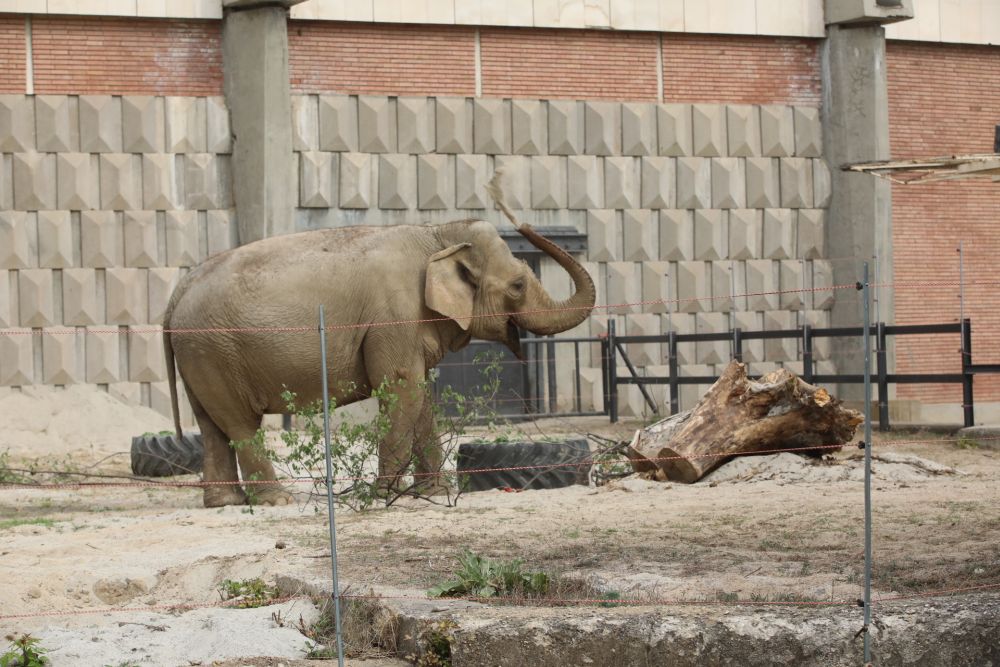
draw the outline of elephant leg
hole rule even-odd
[[[293,502],[293,497],[289,490],[276,482],[277,478],[273,465],[266,452],[254,447],[242,446],[236,448],[236,455],[249,502],[258,505],[285,505]],[[232,424],[227,429],[235,443],[253,438],[260,426],[262,415],[255,415],[238,424]]]
[[[226,434],[208,415],[189,390],[188,395],[193,412],[201,432],[204,449],[203,480],[209,483],[220,483],[207,485],[203,491],[203,503],[205,507],[218,507],[228,505],[241,505],[246,503],[246,495],[238,484],[237,462],[235,453],[230,446],[230,439]]]
[[[422,402],[420,408],[420,416],[415,425],[412,449],[415,465],[414,487],[416,492],[426,496],[435,495],[448,495],[449,487],[441,475],[443,463],[441,447],[434,426],[432,399],[427,391],[421,392]]]

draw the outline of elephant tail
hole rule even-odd
[[[172,295],[165,311],[163,322],[163,342],[172,413],[175,431],[179,441],[182,436],[182,431],[179,408],[178,394],[176,385],[177,376],[171,338],[171,323],[172,313],[181,292],[180,286],[177,287]]]

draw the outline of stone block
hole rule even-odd
[[[725,106],[716,104],[694,104],[692,108],[693,147],[694,155],[704,157],[714,157],[726,155],[727,145],[726,122]]]
[[[81,258],[82,266],[93,268],[107,268],[123,265],[123,246],[121,228],[115,213],[111,211],[85,211],[80,213],[81,239]]]
[[[159,237],[155,211],[130,211],[123,214],[124,260],[125,266],[135,268],[143,268],[154,267],[159,264]]]
[[[299,206],[306,208],[327,208],[336,207],[337,203],[338,166],[339,162],[337,153],[328,152],[311,151],[299,153]]]
[[[755,209],[734,209],[729,211],[729,258],[736,260],[756,259],[762,256],[762,244],[763,232],[762,211]]]
[[[689,210],[665,209],[659,211],[659,259],[663,260],[682,261],[694,259],[694,231],[693,212]]]
[[[744,159],[729,157],[711,159],[712,179],[712,192],[713,208],[742,208],[746,206],[746,184],[745,163]]]
[[[654,212],[647,209],[631,209],[623,211],[623,249],[624,259],[628,261],[644,261],[656,259],[656,224],[654,224]]]
[[[731,260],[731,270],[733,297],[732,302],[732,307],[734,311],[745,311],[749,309],[748,305],[747,294],[749,291],[747,285],[746,262],[742,260]]]
[[[168,96],[164,98],[165,140],[165,152],[170,153],[201,153],[206,151],[207,145],[207,123],[205,98]]]
[[[165,379],[165,366],[162,347],[162,331],[147,331],[148,328],[159,329],[159,327],[144,327],[142,331],[130,331],[128,335],[128,364],[129,372],[128,379],[133,382],[159,382]]]
[[[409,209],[415,207],[417,186],[416,177],[416,156],[399,154],[379,155],[379,207],[383,209]]]
[[[87,327],[85,341],[86,368],[85,372],[86,382],[107,384],[117,382],[121,379],[120,374],[120,334],[109,332],[105,327]]]
[[[358,125],[359,151],[367,153],[391,153],[396,151],[397,141],[397,131],[396,102],[394,98],[378,96],[363,96],[358,96]]]
[[[11,281],[12,271],[4,270],[0,270],[0,329],[4,328],[8,328],[16,325],[16,319],[12,305]]]
[[[141,156],[125,153],[120,154],[103,154],[99,155],[100,192],[101,208],[107,210],[130,210],[141,209],[143,205],[142,197],[143,193],[142,162]]]
[[[826,253],[825,232],[825,211],[817,209],[799,209],[797,213],[797,250],[796,257],[803,259],[818,259],[824,257]]]
[[[656,155],[658,151],[657,140],[657,105],[648,103],[624,102],[621,106],[621,151],[623,155],[639,156]]]
[[[207,244],[207,257],[218,253],[236,247],[236,227],[233,223],[233,216],[231,210],[219,210],[206,212]]]
[[[107,269],[105,273],[106,305],[106,319],[108,324],[126,325],[144,323],[147,317],[148,311],[147,280],[146,271],[141,269],[116,267]]]
[[[621,256],[619,249],[620,245],[617,213],[612,210],[591,210],[587,212],[588,258],[591,261],[607,262],[619,260]]]
[[[37,228],[34,216],[22,211],[0,211],[0,271],[11,269],[20,269],[38,266],[36,255]]]
[[[318,95],[291,95],[291,111],[293,150],[298,151],[316,151],[319,147],[319,106]]]
[[[86,268],[75,268],[62,270],[62,298],[63,324],[70,326],[83,326],[104,323],[103,308],[99,296],[97,285],[97,273],[94,269]]]
[[[165,115],[163,98],[148,96],[123,96],[121,100],[122,108],[122,122],[123,144],[122,150],[127,153],[160,153],[164,151],[165,131]]]
[[[35,95],[36,146],[39,152],[79,152],[79,119],[77,98],[64,95]]]
[[[832,177],[827,163],[821,159],[812,159],[813,175],[813,191],[814,201],[813,205],[817,208],[825,208],[829,207],[832,191]]]
[[[638,208],[640,204],[640,166],[638,158],[623,156],[604,157],[605,173],[605,207],[619,209]]]
[[[832,263],[827,260],[812,260],[812,280],[813,298],[812,309],[819,310],[828,310],[832,308],[835,300],[834,277]]]
[[[99,207],[99,179],[98,156],[86,153],[60,153],[57,157],[57,204],[59,209],[70,210],[91,210]]]
[[[548,144],[546,103],[539,100],[515,100],[511,100],[511,123],[512,153],[523,155],[533,155],[544,154],[547,150]]]
[[[43,383],[53,385],[66,385],[79,382],[81,378],[77,350],[79,344],[81,348],[84,342],[78,339],[77,330],[73,328],[61,327],[54,327],[45,330],[42,336],[42,359]]]
[[[739,328],[745,332],[754,332],[763,330],[762,319],[762,314],[758,312],[735,312],[733,315],[733,326]],[[759,339],[755,340],[748,340],[744,339],[742,343],[742,354],[744,363],[754,363],[763,361],[764,357],[764,341]]]
[[[753,208],[770,208],[779,206],[780,202],[779,183],[779,163],[777,159],[764,157],[765,158],[754,157],[745,159],[747,206]]]
[[[144,154],[142,158],[142,174],[143,208],[149,210],[173,210],[181,207],[182,197],[181,176],[177,161],[177,156],[170,153]]]
[[[486,183],[490,181],[489,164],[486,155],[455,155],[455,208],[474,209],[486,208]],[[504,193],[507,197],[507,204],[513,208],[527,208],[528,194],[531,188],[528,171],[528,159],[524,157],[517,158],[509,156],[502,158],[497,156],[497,169],[504,167],[508,175],[504,182]]]
[[[366,209],[371,206],[373,199],[373,190],[374,182],[372,176],[373,164],[372,155],[365,153],[342,153],[340,157],[340,166],[339,199],[341,208],[348,209]]]
[[[445,210],[452,207],[455,195],[455,182],[452,176],[454,172],[452,165],[454,157],[437,153],[417,156],[417,207],[422,210]]]
[[[358,148],[358,100],[355,96],[332,95],[320,95],[318,99],[319,109],[319,149],[323,151],[348,152],[356,152]]]
[[[768,339],[764,341],[764,361],[769,362],[782,362],[798,360],[798,337],[788,338]],[[763,330],[767,331],[786,330],[792,330],[797,328],[796,321],[796,313],[788,311],[770,311],[763,313]]]
[[[710,293],[710,263],[701,261],[681,261],[676,263],[677,270],[675,282],[678,302],[676,311],[684,313],[696,313],[710,310],[710,301],[706,298]]]
[[[472,101],[465,98],[436,97],[436,118],[435,118],[437,153],[471,153],[473,146],[473,118]]]
[[[650,313],[666,313],[674,307],[675,296],[672,291],[669,277],[670,263],[666,262],[649,261],[641,263],[641,298],[643,302],[642,311]]]
[[[459,208],[485,208],[488,200],[484,188],[489,179],[487,157],[482,155],[476,156],[458,155],[456,159],[457,170],[456,187]],[[504,189],[507,205],[513,209],[529,209],[531,201],[531,171],[530,158],[525,155],[495,156],[495,169],[505,172]],[[469,178],[472,166],[475,166],[475,180]],[[479,206],[470,206],[474,202],[480,202]],[[463,202],[470,205],[463,206]],[[474,184],[475,190],[471,189]]]
[[[692,155],[693,151],[692,108],[691,104],[658,104],[657,109],[658,154],[662,155],[682,157]]]
[[[13,153],[34,151],[35,146],[35,119],[33,98],[29,96],[0,94],[0,153]]]
[[[727,313],[733,311],[735,307],[736,281],[737,263],[732,261],[712,261],[711,266],[712,298],[711,303],[711,310],[722,313]]]
[[[640,186],[641,204],[642,208],[661,209],[675,208],[676,203],[676,186],[677,180],[676,163],[675,158],[655,156],[641,158],[641,182]]]
[[[143,405],[142,398],[142,387],[140,383],[136,383],[121,381],[108,384],[108,394],[126,405],[134,406]],[[178,383],[177,388],[180,391],[184,383]]]
[[[682,157],[676,159],[677,179],[677,208],[692,209],[709,208],[711,204],[711,160],[698,157]]]
[[[165,230],[166,260],[167,266],[180,267],[190,267],[201,261],[201,255],[199,247],[199,234],[198,215],[196,211],[170,211],[165,214],[164,224]]]
[[[604,156],[617,155],[621,153],[622,128],[621,123],[621,104],[617,102],[603,101],[589,101],[584,103],[584,119],[585,153]]]
[[[18,210],[46,210],[55,209],[57,204],[56,155],[52,153],[16,153],[12,158],[14,208]]]
[[[696,363],[703,364],[727,364],[731,358],[731,342],[728,340],[718,341],[697,342],[695,345],[696,349]],[[727,314],[719,312],[699,313],[695,315],[695,329],[698,334],[720,333],[729,330],[729,319]]]
[[[537,209],[561,209],[567,206],[567,175],[566,158],[562,156],[531,156],[530,160],[531,164],[531,207]]]
[[[584,142],[584,120],[583,103],[569,100],[549,100],[548,105],[548,137],[550,154],[567,155],[583,154]]]
[[[12,155],[0,153],[0,210],[10,210],[14,208],[13,181],[13,172]]]
[[[21,327],[43,327],[55,324],[53,274],[52,270],[46,269],[21,269],[18,273],[18,289],[19,321]]]
[[[694,259],[707,261],[725,259],[728,255],[728,221],[723,211],[715,209],[694,210]]]
[[[657,336],[661,335],[660,326],[660,316],[654,313],[644,312],[629,315],[625,317],[625,336]],[[631,362],[637,366],[646,366],[656,364],[663,364],[664,356],[661,351],[661,344],[657,342],[651,343],[630,343],[626,345],[626,351]]]
[[[813,329],[822,328],[829,328],[831,325],[831,313],[827,310],[807,310],[802,312],[802,324],[809,324]],[[832,339],[825,337],[814,337],[812,340],[814,360],[826,360],[831,358],[832,352]]]
[[[165,268],[153,268],[148,271],[148,322],[159,325],[163,323],[163,319],[168,302],[181,276],[181,269],[172,267]]]
[[[779,285],[781,292],[779,302],[780,307],[785,310],[802,310],[805,306],[806,287],[805,262],[801,260],[780,260],[779,265]]]
[[[771,260],[765,259],[763,260],[749,260],[745,263],[746,275],[747,309],[753,311],[774,310],[779,307],[779,301],[776,292],[778,288],[777,264]]]
[[[796,157],[796,158],[780,158],[780,178],[781,206],[787,208],[813,208],[813,197],[812,188],[813,184],[812,165],[812,160]]]
[[[797,107],[793,107],[793,120],[795,140],[795,155],[801,157],[819,157],[822,152],[822,133],[820,115],[820,109],[813,107]]]
[[[795,133],[792,107],[783,105],[764,105],[760,107],[761,139],[762,155],[770,157],[786,157],[794,154],[795,140]]]
[[[397,101],[398,145],[398,152],[421,155],[434,152],[436,143],[435,138],[435,111],[433,98],[425,97],[399,97]]]
[[[80,95],[79,100],[80,150],[85,153],[96,153],[107,152],[118,153],[122,151],[122,111],[121,98],[108,95]]]
[[[33,348],[35,336],[30,329],[13,328],[0,332],[0,386],[25,386],[34,384],[34,357]]]
[[[641,285],[638,273],[639,265],[632,262],[608,262],[607,267],[607,296],[609,307],[609,312],[613,314],[624,314],[640,312],[640,307],[636,304],[640,301]]]
[[[727,105],[726,118],[728,138],[728,156],[750,157],[761,155],[760,121],[759,107],[750,105]]]
[[[206,140],[207,144],[206,149],[209,153],[227,154],[232,152],[232,136],[229,121],[229,112],[223,97],[206,97]]]
[[[568,204],[569,209],[598,209],[604,207],[604,168],[603,161],[599,157],[587,155],[567,156]]]
[[[74,265],[74,251],[75,245],[70,211],[48,211],[37,213],[39,267],[44,268],[68,268]]]
[[[773,259],[788,259],[795,256],[795,225],[792,211],[787,209],[765,209],[763,216],[763,257]]]
[[[495,98],[475,98],[473,105],[473,141],[475,153],[495,154],[509,154],[511,150],[511,110],[509,101]]]

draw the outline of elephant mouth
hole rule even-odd
[[[506,340],[504,341],[507,346],[514,354],[518,359],[523,361],[525,357],[522,350],[520,342],[520,331],[519,329],[512,319],[508,319],[507,324]]]

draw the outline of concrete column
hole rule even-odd
[[[247,2],[238,0],[224,1],[223,38],[224,90],[227,105],[230,111],[233,140],[232,174],[239,243],[244,244],[267,237],[288,233],[294,230],[293,211],[296,199],[291,186],[293,159],[287,30],[288,7],[300,0],[283,0]]]

